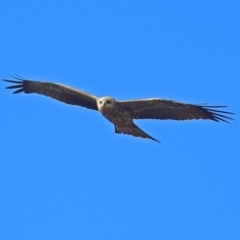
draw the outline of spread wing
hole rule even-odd
[[[233,120],[226,114],[234,114],[229,112],[216,109],[226,107],[224,106],[205,106],[189,104],[182,103],[174,101],[154,98],[155,99],[148,99],[128,101],[123,101],[119,102],[119,107],[131,113],[132,119],[159,119],[164,120],[168,119],[177,120],[205,119],[210,119],[218,122],[220,121],[229,122],[226,120]]]
[[[22,92],[27,93],[36,93],[44,95],[60,101],[68,104],[81,106],[84,107],[94,110],[98,110],[97,105],[97,97],[94,96],[85,92],[75,89],[65,85],[54,83],[47,82],[33,81],[25,79],[19,77],[15,77],[14,76],[15,80],[10,80],[2,79],[7,82],[13,83],[15,84],[7,87],[5,88],[10,89],[15,89],[17,90],[12,93],[18,93]]]

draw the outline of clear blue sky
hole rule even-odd
[[[6,78],[15,73],[26,78],[63,83],[86,91],[98,96],[112,96],[120,100],[157,97],[197,104],[204,103],[229,106],[228,110],[236,113],[230,124],[207,121],[174,121],[140,120],[136,122],[142,129],[162,143],[113,133],[115,128],[97,112],[61,103],[39,95],[12,94],[10,90],[5,90],[6,83],[1,81],[0,96],[1,122],[0,152],[0,240],[54,239],[89,240],[95,239],[112,240],[132,239],[169,240],[240,240],[240,129],[239,125],[240,59],[240,2],[215,0],[209,1],[109,1],[45,1],[23,1],[9,0],[0,2],[0,78]]]

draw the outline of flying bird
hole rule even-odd
[[[138,127],[133,121],[133,119],[151,119],[168,120],[166,119],[179,120],[208,119],[218,122],[221,121],[227,122],[233,119],[226,114],[232,114],[234,113],[218,110],[227,106],[207,106],[188,104],[175,101],[158,98],[141,99],[137,100],[123,101],[119,101],[111,97],[106,96],[100,98],[83,91],[61,84],[48,82],[34,81],[22,78],[18,76],[12,76],[14,80],[3,79],[3,81],[15,84],[5,88],[10,89],[17,89],[12,93],[35,93],[44,95],[68,104],[75,105],[98,111],[107,119],[114,124],[115,129],[115,133],[121,133],[135,136],[136,137],[147,138],[159,142],[158,140],[149,135]]]

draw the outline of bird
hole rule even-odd
[[[160,142],[148,134],[138,127],[132,120],[136,119],[181,120],[189,120],[208,119],[217,122],[223,121],[229,123],[228,120],[233,120],[229,115],[234,113],[221,110],[227,106],[209,106],[189,104],[166,99],[156,98],[141,99],[125,101],[119,101],[112,97],[107,96],[101,97],[97,97],[84,91],[73,88],[69,86],[57,83],[29,80],[21,77],[17,75],[13,76],[9,75],[13,78],[12,80],[6,79],[2,79],[2,80],[12,84],[11,86],[7,86],[6,89],[16,89],[13,93],[15,94],[23,92],[28,94],[33,93],[41,94],[48,97],[52,98],[67,104],[81,106],[93,110],[98,111],[108,120],[114,125],[115,133],[119,134],[121,133],[152,140],[158,142]]]

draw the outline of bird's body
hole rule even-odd
[[[3,80],[5,81],[16,84],[15,85],[7,87],[7,89],[18,89],[13,93],[18,93],[22,92],[29,93],[35,93],[42,94],[68,104],[80,106],[99,111],[104,117],[114,124],[115,128],[115,133],[122,133],[144,138],[148,138],[153,140],[158,141],[146,133],[134,124],[133,119],[157,119],[164,120],[168,119],[179,120],[204,119],[209,119],[217,122],[222,121],[227,122],[228,119],[232,119],[225,114],[232,114],[232,113],[216,109],[221,108],[225,106],[208,106],[208,107],[190,104],[182,103],[174,101],[157,98],[145,99],[126,101],[118,101],[111,97],[103,97],[99,98],[90,94],[70,87],[65,85],[47,82],[33,81],[17,77],[13,77],[17,80]]]
[[[121,103],[120,105],[114,98],[108,97],[103,97],[98,100],[98,109],[102,114],[102,115],[115,125],[115,133],[122,133],[132,135],[137,137],[148,138],[157,141],[159,141],[147,134],[139,128],[133,123],[133,119],[130,112],[126,109],[121,107]]]

